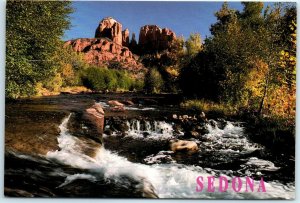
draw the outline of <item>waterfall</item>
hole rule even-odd
[[[144,138],[146,133],[146,138],[149,139],[169,139],[173,137],[173,125],[164,121],[149,121],[145,120],[141,121],[141,120],[134,119],[130,121],[127,121],[126,123],[129,129],[126,135],[135,138]]]

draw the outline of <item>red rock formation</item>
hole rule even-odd
[[[128,47],[129,47],[129,31],[127,28],[123,31],[122,32],[122,45]]]
[[[144,53],[151,53],[168,49],[173,41],[177,38],[176,37],[175,33],[171,30],[167,28],[162,29],[156,25],[146,25],[142,27],[141,26],[139,37],[139,47],[141,52]]]
[[[84,58],[87,63],[97,65],[99,66],[104,65],[108,65],[110,61],[117,61],[121,63],[122,67],[128,70],[138,71],[144,68],[143,65],[136,60],[131,52],[128,48],[114,42],[106,38],[81,38],[79,39],[66,41],[64,46],[71,46],[73,50],[77,52],[81,52],[84,54]]]
[[[110,17],[106,17],[108,18],[104,18],[99,24],[96,30],[95,34],[95,38],[105,38],[105,37],[110,39],[114,42],[120,45],[122,45],[122,24],[118,22],[114,19]]]

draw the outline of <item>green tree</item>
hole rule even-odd
[[[70,22],[69,15],[72,11],[71,2],[67,1],[16,1],[8,0],[6,10],[7,11],[6,24],[6,97],[12,98],[16,98],[24,96],[29,96],[34,94],[34,87],[36,83],[54,75],[60,63],[55,58],[56,51],[62,47],[61,38],[65,29],[69,28]]]
[[[155,68],[151,68],[145,76],[145,85],[144,87],[146,92],[151,93],[157,93],[161,92],[164,85],[164,80],[163,80],[161,75],[159,71]]]
[[[232,9],[230,9],[227,2],[224,2],[222,5],[221,9],[215,13],[216,19],[217,17],[217,21],[215,24],[211,25],[210,32],[211,30],[212,35],[214,35],[218,32],[221,32],[226,30],[227,29],[226,27],[228,24],[229,23],[236,19],[238,13],[236,10]]]
[[[244,7],[240,17],[244,20],[246,24],[245,25],[249,26],[253,29],[251,30],[256,30],[264,23],[264,19],[262,13],[264,5],[262,2],[242,2],[242,4]]]

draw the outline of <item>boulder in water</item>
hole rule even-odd
[[[85,114],[84,114],[87,119],[91,121],[92,124],[96,126],[97,130],[97,133],[98,131],[99,135],[102,135],[104,126],[104,114],[105,114],[103,110],[101,105],[98,102],[91,107],[87,109],[86,108]]]
[[[123,106],[125,105],[120,102],[116,100],[110,100],[109,102],[108,100],[108,104],[113,107],[125,107]]]
[[[113,106],[115,107],[111,107],[110,110],[114,112],[124,112],[125,111],[124,106]]]
[[[171,141],[171,150],[174,152],[183,152],[194,153],[198,151],[199,149],[197,143],[193,141],[180,140],[174,141],[175,140]]]

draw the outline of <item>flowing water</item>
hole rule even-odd
[[[264,147],[251,141],[245,133],[243,123],[230,121],[226,121],[221,129],[217,121],[211,120],[204,125],[208,132],[200,139],[192,138],[188,139],[195,142],[199,147],[199,152],[190,155],[173,153],[168,147],[169,140],[184,139],[184,131],[175,131],[175,125],[172,121],[164,120],[133,118],[123,120],[126,126],[125,132],[113,131],[110,135],[103,134],[103,146],[92,146],[87,142],[74,134],[69,128],[73,113],[64,118],[59,126],[59,134],[57,141],[59,149],[49,151],[44,155],[35,156],[22,154],[14,152],[7,152],[6,159],[12,160],[6,165],[6,186],[10,184],[10,177],[20,177],[24,172],[30,173],[32,177],[26,182],[38,184],[49,181],[53,186],[45,186],[44,190],[36,192],[24,192],[23,188],[27,185],[20,185],[17,195],[22,196],[41,196],[126,197],[144,197],[177,198],[226,199],[293,199],[295,195],[295,183],[289,179],[280,179],[285,170],[263,153]],[[240,192],[236,192],[230,187],[234,176],[242,177],[243,186]],[[226,192],[218,192],[219,183],[218,176],[227,177],[230,186]],[[254,192],[245,192],[245,176],[254,177]],[[135,107],[127,107],[127,111],[159,111],[159,108],[137,106]],[[207,179],[210,175],[216,177],[214,182],[215,192],[207,192]],[[196,180],[200,175],[204,179],[204,189],[200,192],[196,191],[197,184]],[[264,177],[266,192],[257,192],[259,185],[260,177]],[[23,167],[12,164],[14,160],[22,161]],[[91,148],[95,151],[94,155],[90,155],[84,152]],[[109,108],[104,101],[101,102],[104,109]],[[125,194],[129,187],[133,194]],[[105,128],[111,128],[107,119]],[[88,127],[82,125],[83,129]]]

